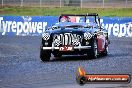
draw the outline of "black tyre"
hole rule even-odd
[[[51,53],[50,51],[45,50],[45,51],[42,49],[40,49],[40,58],[43,62],[48,61],[50,61]]]
[[[95,37],[92,41],[91,46],[91,48],[87,55],[91,57],[89,58],[96,59],[98,56],[98,46],[96,38]]]
[[[105,49],[105,51],[103,53],[104,56],[107,56],[108,54],[108,45]]]

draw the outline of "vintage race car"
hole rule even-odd
[[[40,48],[40,57],[42,61],[49,61],[51,56],[51,52],[54,56],[55,57],[60,57],[63,55],[70,55],[74,54],[74,55],[78,54],[82,55],[86,55],[91,58],[96,58],[100,55],[107,55],[108,51],[108,47],[109,43],[108,34],[107,30],[105,28],[101,27],[99,15],[95,13],[91,13],[89,14],[80,15],[68,14],[62,14],[59,18],[59,22],[54,25],[46,30],[42,35],[42,40]]]

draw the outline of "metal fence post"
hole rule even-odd
[[[61,0],[60,1],[60,9],[62,4]]]
[[[81,9],[82,7],[83,0],[81,0]]]
[[[3,5],[3,0],[2,0],[1,4],[2,2],[2,7]]]
[[[127,8],[127,3],[128,5],[127,1],[128,0],[126,0],[125,4],[125,8]]]
[[[23,0],[21,0],[21,8],[23,5]]]
[[[104,7],[104,0],[103,1],[103,9]]]
[[[40,0],[40,8],[42,5],[42,0]]]

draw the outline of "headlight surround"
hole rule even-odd
[[[88,32],[84,33],[84,39],[86,40],[90,40],[92,38],[92,34]]]
[[[48,33],[43,33],[42,36],[43,39],[47,41],[48,40],[50,39],[50,34]]]

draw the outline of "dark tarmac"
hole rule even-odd
[[[56,58],[52,57],[50,62],[42,62],[39,57],[39,50],[41,39],[41,37],[35,36],[6,36],[0,36],[0,88],[81,88],[79,87],[88,88],[132,88],[132,84],[87,84],[83,86],[81,86],[76,83],[75,76],[78,67],[81,66],[86,70],[88,74],[128,74],[132,75],[132,38],[131,38],[123,37],[125,38],[110,37],[111,43],[109,47],[109,55],[104,57],[100,57],[97,59],[89,59],[88,60],[86,56],[64,56],[61,58]]]

